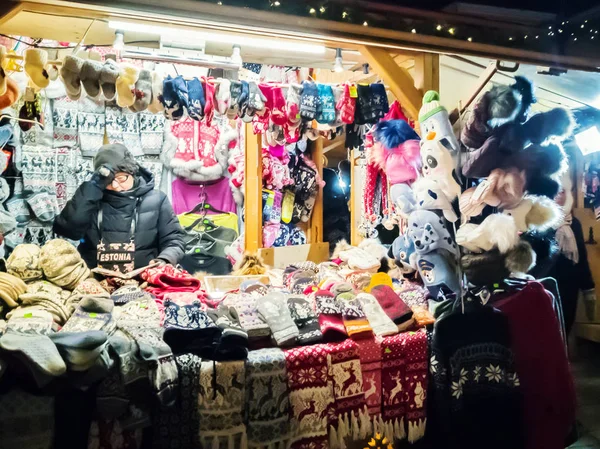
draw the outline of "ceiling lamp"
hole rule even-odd
[[[205,31],[191,30],[192,31],[166,27],[128,22],[113,21],[109,21],[109,27],[113,29],[164,36],[176,36],[180,38],[183,36],[190,41],[200,39],[200,40],[241,45],[257,48],[280,51],[308,53],[313,54],[324,54],[326,50],[325,46],[321,45],[291,42],[283,39],[268,39],[248,37],[247,35],[242,35],[224,34]]]
[[[344,71],[343,61],[342,56],[342,52],[341,48],[337,48],[336,50],[336,54],[334,67],[333,69],[334,71],[339,73]]]
[[[122,30],[118,29],[115,32],[115,36],[112,47],[116,50],[120,51],[123,50],[124,46],[124,33]]]
[[[231,62],[240,66],[241,68],[243,61],[242,62],[241,52],[241,46],[237,44],[234,44],[232,53],[231,58]]]

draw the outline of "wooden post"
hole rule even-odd
[[[439,85],[440,80],[439,65],[439,55],[431,53],[422,53],[414,57],[414,72],[413,76],[416,88],[420,90],[422,94],[430,90],[434,90],[439,93],[440,86]]]
[[[318,191],[311,218],[310,226],[307,237],[309,243],[319,243],[323,242],[323,188],[319,185]],[[323,137],[319,137],[314,143],[314,149],[312,153],[312,157],[317,169],[318,175],[322,180],[323,172]]]
[[[244,205],[245,237],[245,250],[251,253],[256,253],[262,246],[262,135],[254,135],[252,124],[248,123],[246,126],[245,145],[245,201]]]
[[[422,101],[422,95],[416,87],[413,79],[407,71],[398,65],[388,51],[379,47],[363,46],[360,50],[361,54],[366,58],[369,63],[380,76],[389,89],[402,104],[412,119],[417,120]]]
[[[359,234],[357,224],[359,223],[360,211],[361,209],[359,204],[357,205],[358,200],[357,196],[361,198],[362,188],[362,181],[361,185],[357,185],[359,181],[355,173],[357,166],[355,152],[353,149],[350,154],[351,174],[350,210],[351,245],[356,246],[359,244],[362,239]]]

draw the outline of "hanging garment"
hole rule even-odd
[[[561,337],[559,324],[549,296],[540,283],[532,282],[520,291],[505,299],[496,302],[494,306],[500,309],[508,318],[508,323],[515,356],[515,363],[523,393],[524,423],[526,431],[526,448],[562,449],[570,429],[575,422],[576,398],[573,380],[564,344]]]
[[[175,214],[179,215],[192,210],[196,205],[200,203],[204,196],[205,202],[210,203],[214,208],[227,213],[236,213],[237,209],[229,183],[228,178],[222,178],[216,181],[202,184],[195,184],[189,183],[180,178],[175,178],[172,183],[172,203]]]
[[[238,216],[234,213],[228,213],[224,214],[211,215],[207,217],[213,224],[219,228],[225,228],[220,231],[211,232],[211,235],[223,240],[229,240],[232,235],[231,242],[237,238],[239,232],[238,223]],[[188,228],[193,225],[193,229],[199,231],[203,216],[199,214],[181,214],[177,217],[182,228]]]
[[[204,272],[214,275],[227,275],[231,273],[232,269],[232,264],[226,257],[212,256],[207,254],[203,254],[200,250],[190,253],[186,253],[180,263],[180,265],[187,271],[191,273]]]

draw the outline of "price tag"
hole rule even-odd
[[[91,318],[95,318],[97,317],[97,313],[90,313],[89,316]]]
[[[349,88],[349,93],[351,98],[357,98],[358,96],[357,89],[356,85],[350,85]]]

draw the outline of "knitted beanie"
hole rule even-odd
[[[348,336],[343,322],[341,309],[337,303],[334,294],[326,290],[318,290],[315,294],[315,299],[316,311],[318,315],[319,324],[323,337],[324,341],[342,341]]]
[[[93,278],[88,278],[79,283],[68,298],[66,302],[66,305],[72,313],[77,307],[81,301],[83,299],[87,297],[96,298],[111,298],[108,292],[100,283],[100,282]]]
[[[367,293],[371,291],[372,288],[378,285],[386,285],[392,288],[393,284],[391,277],[386,273],[379,272],[371,276],[370,283],[365,290]]]
[[[396,325],[386,313],[373,295],[366,293],[361,293],[357,295],[357,299],[360,303],[365,314],[373,330],[373,333],[377,336],[386,336],[398,333],[398,329]]]
[[[263,297],[259,298],[257,306],[258,311],[262,318],[266,321],[270,328],[272,333],[272,337],[275,341],[277,345],[281,347],[294,345],[299,335],[298,328],[292,319],[287,304],[285,295],[280,292],[272,292]]]
[[[347,291],[338,294],[336,297],[336,301],[339,305],[342,312],[343,322],[349,337],[353,338],[355,340],[372,337],[373,331],[365,315],[360,302],[352,291]]]
[[[257,295],[255,296],[249,293],[245,293],[235,294],[231,293],[227,295],[223,301],[224,304],[235,308],[238,314],[241,326],[247,332],[249,339],[257,339],[269,336],[271,332],[268,324],[261,318],[257,308],[258,298],[264,295]]]
[[[322,334],[319,326],[319,322],[307,297],[297,296],[291,296],[287,298],[287,303],[291,316],[299,330],[298,343],[301,344],[312,344],[320,342],[322,338]]]
[[[165,300],[164,305],[165,318],[163,325],[165,330],[163,339],[171,348],[174,354],[181,354],[190,352],[203,356],[212,356],[214,351],[213,343],[216,342],[220,334],[220,330],[202,309],[202,304],[198,301],[188,305],[179,305],[170,300]]]
[[[26,282],[37,280],[43,278],[43,273],[41,269],[39,260],[40,256],[40,250],[39,246],[32,244],[20,244],[13,250],[6,263],[7,272],[10,274],[19,278]]]
[[[40,266],[45,276],[50,282],[69,290],[73,290],[82,281],[90,276],[90,271],[77,250],[72,244],[65,240],[59,239],[53,239],[46,243],[42,248],[40,254]]]
[[[26,292],[27,286],[20,278],[7,273],[0,272],[0,297],[7,305],[9,307],[13,308],[18,306],[17,302],[20,295]]]
[[[41,281],[32,282],[27,287],[27,292],[19,296],[23,306],[34,306],[52,314],[55,322],[59,325],[63,325],[67,320],[71,314],[66,305],[66,300],[70,294],[57,286],[47,281]]]
[[[395,324],[400,325],[411,319],[413,314],[409,307],[403,302],[393,289],[386,285],[375,286],[371,291],[371,293],[375,298],[388,316]]]

